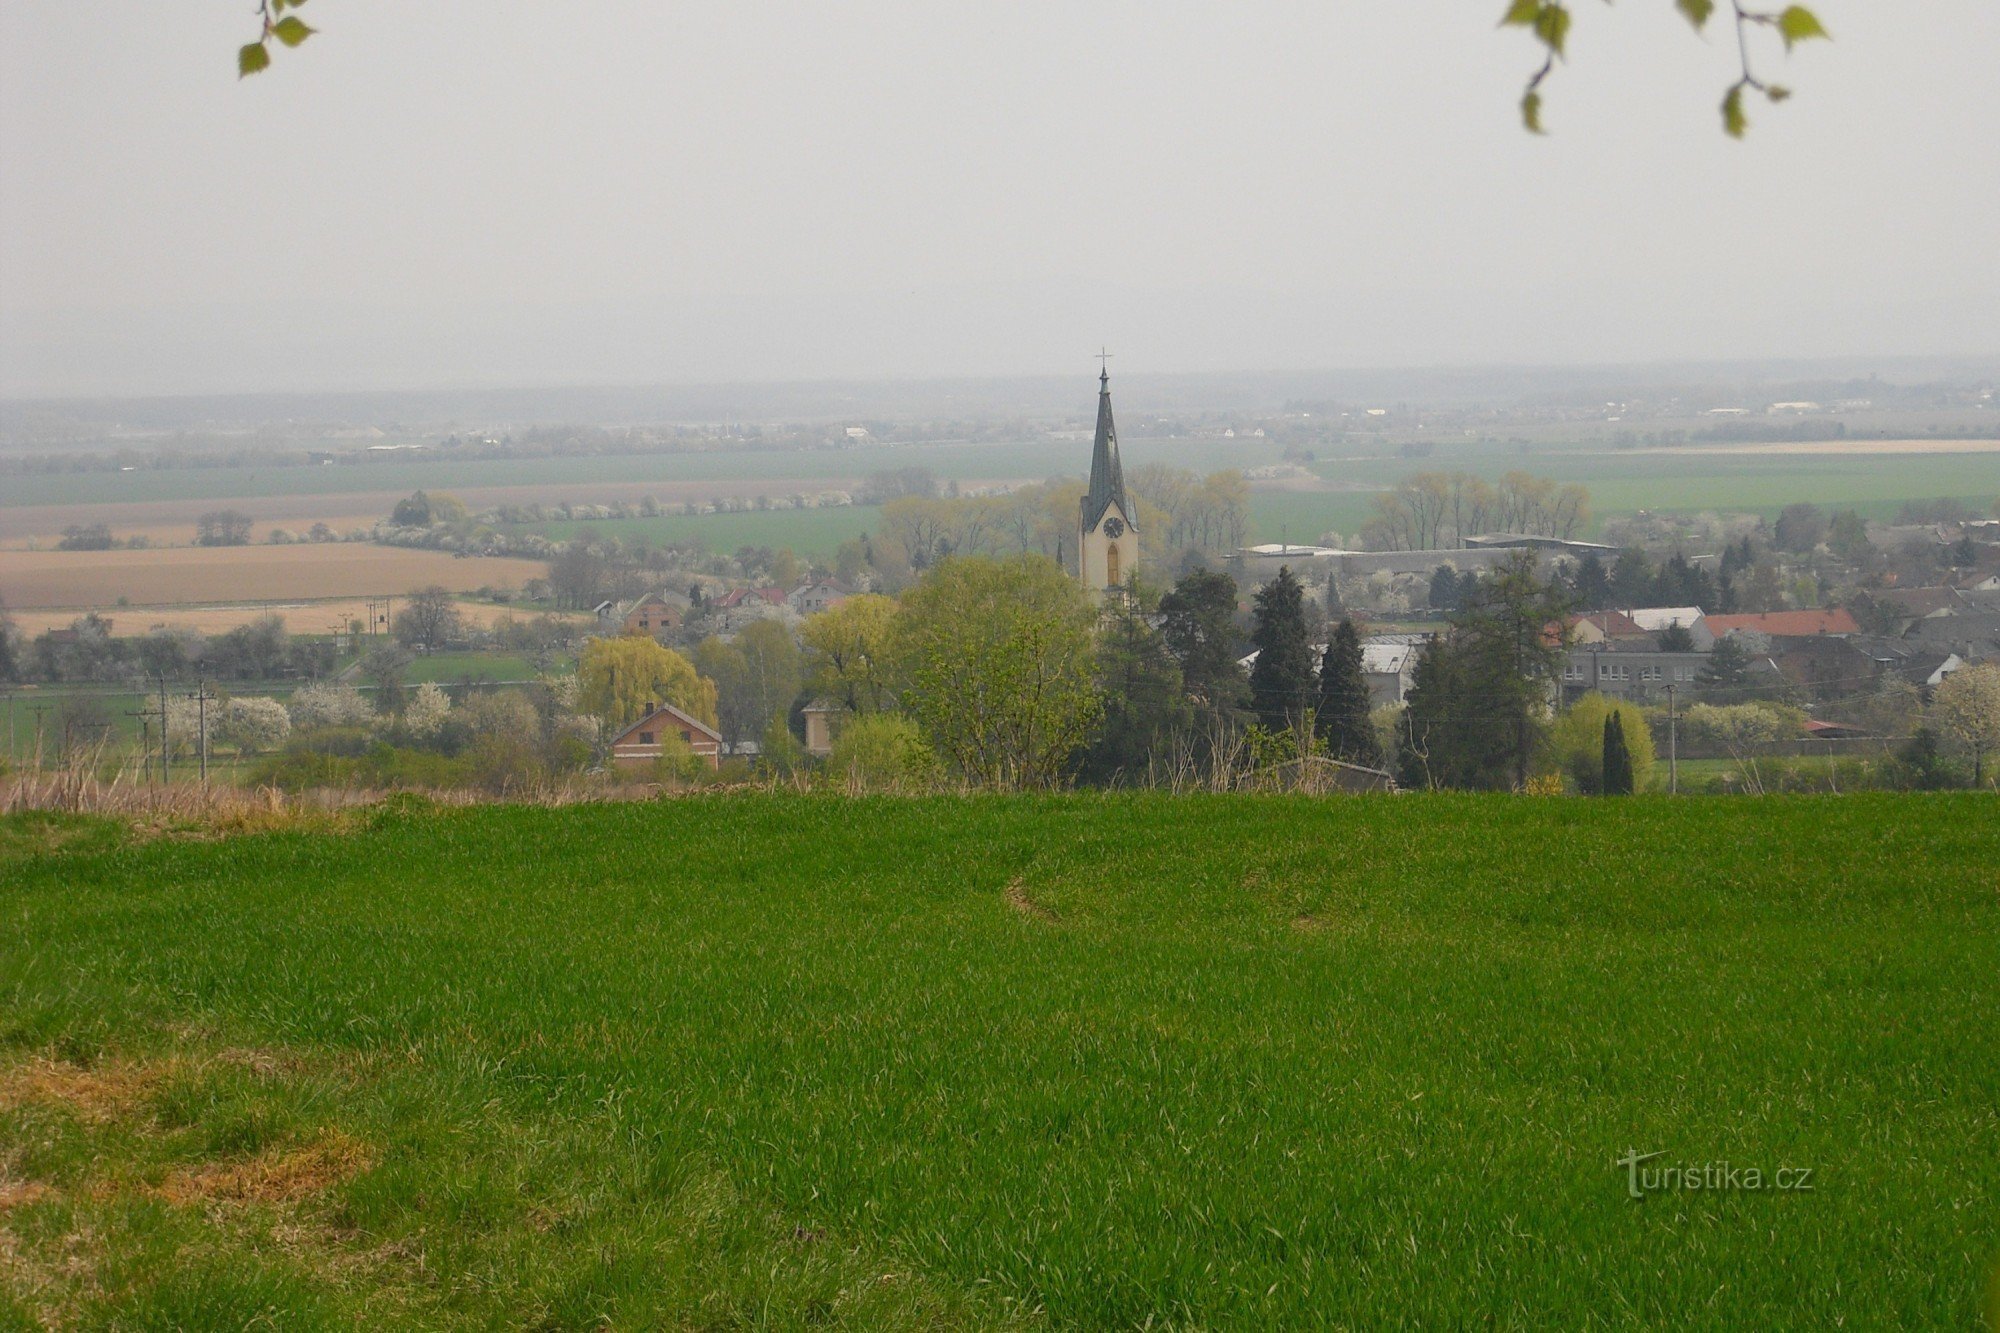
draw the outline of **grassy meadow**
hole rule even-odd
[[[0,1327],[860,1327],[1976,1327],[2000,1254],[2000,819],[1981,796],[1603,802],[1434,796],[1344,800],[1136,795],[907,800],[728,795],[632,804],[439,810],[413,801],[221,838],[143,835],[104,821],[18,814],[0,822]],[[1632,1148],[1667,1163],[1812,1170],[1810,1190],[1663,1190],[1634,1201],[1616,1159]]]

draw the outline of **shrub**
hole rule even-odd
[[[942,769],[935,751],[927,745],[914,722],[899,714],[874,714],[851,718],[835,741],[827,761],[827,771],[837,779],[862,788],[894,790],[929,786],[938,779]]]
[[[377,719],[371,706],[353,687],[327,683],[313,683],[302,687],[292,695],[289,705],[291,724],[298,729],[372,727]]]
[[[1582,696],[1558,717],[1546,734],[1535,766],[1538,774],[1562,774],[1578,792],[1594,796],[1603,792],[1603,758],[1606,720],[1615,710],[1622,715],[1624,739],[1631,764],[1634,791],[1647,790],[1656,759],[1652,737],[1639,709],[1593,691]]]

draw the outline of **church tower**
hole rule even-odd
[[[1108,385],[1108,367],[1100,376],[1100,393],[1088,491],[1082,499],[1078,548],[1079,578],[1094,598],[1102,598],[1106,590],[1124,587],[1138,564],[1139,550],[1134,511],[1125,490]]]

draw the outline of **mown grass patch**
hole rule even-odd
[[[29,1193],[4,1210],[7,1292],[24,1317],[129,1324],[252,1318],[314,1323],[975,1326],[1944,1326],[1976,1324],[2000,1247],[2000,827],[1979,796],[1589,802],[1456,797],[1341,800],[1134,795],[916,800],[724,796],[616,806],[381,809],[343,835],[291,829],[212,842],[82,843],[0,859],[0,1066],[9,1071],[157,1070],[100,1117],[50,1099],[0,1095],[0,1178]],[[1680,1191],[1632,1201],[1614,1161],[1630,1147],[1684,1161],[1813,1168],[1812,1191]]]

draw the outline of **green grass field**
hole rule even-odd
[[[17,815],[0,821],[0,1273],[13,1322],[100,1327],[1447,1327],[1974,1328],[2000,1256],[2000,821],[1990,797],[1635,800],[1180,798],[1138,796],[903,800],[736,796],[560,809],[384,807],[339,832],[287,829],[215,840],[138,840],[109,824]],[[1812,1171],[1809,1189],[1627,1191],[1628,1148],[1667,1164]]]

